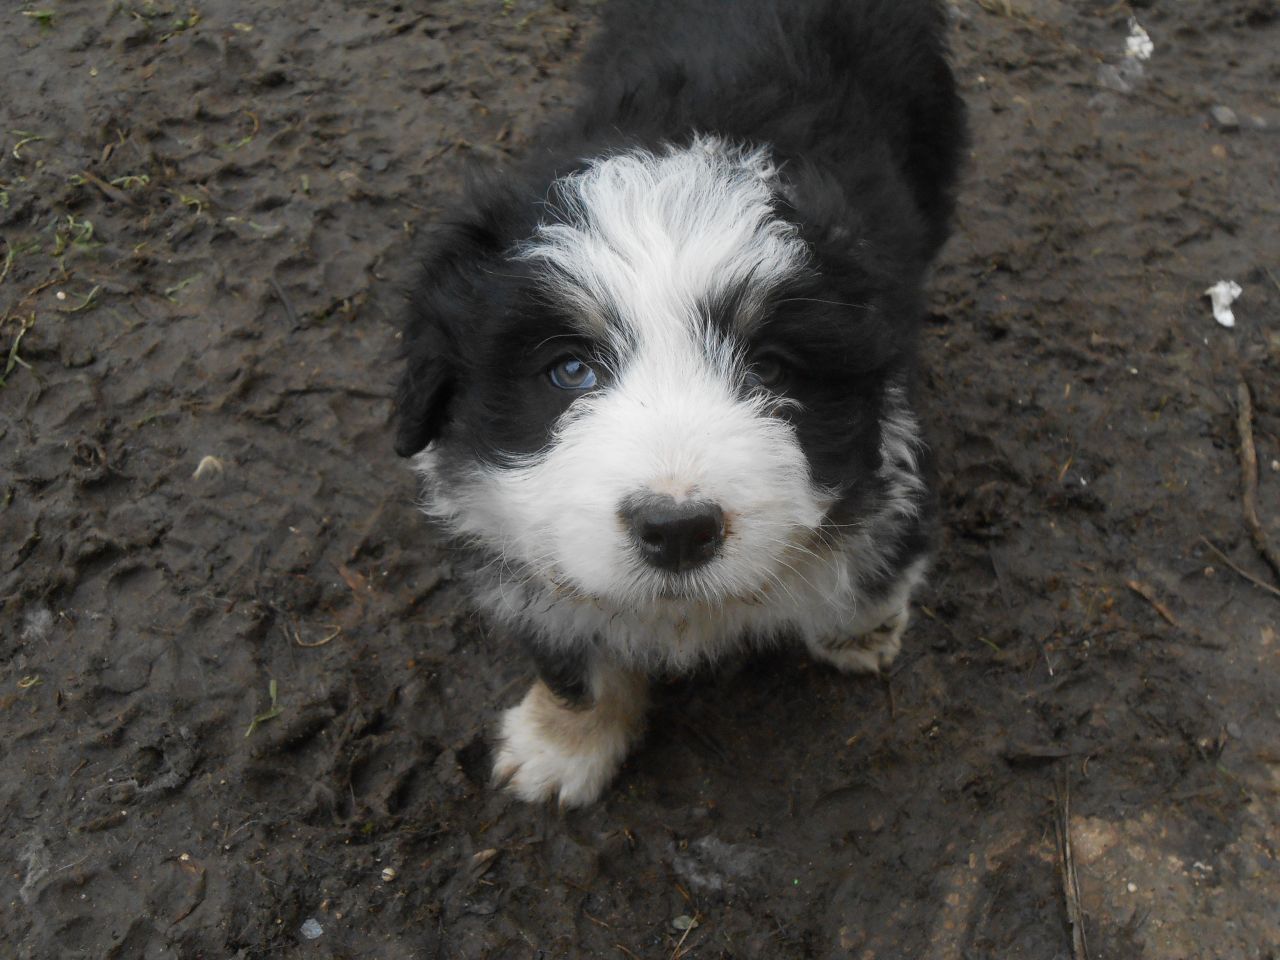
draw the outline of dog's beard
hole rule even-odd
[[[601,557],[587,580],[578,575],[583,566],[571,548],[520,559],[517,541],[496,542],[489,536],[475,536],[470,539],[486,559],[484,573],[501,584],[528,589],[532,595],[546,596],[558,603],[579,603],[607,609],[624,610],[656,605],[676,610],[712,610],[727,604],[766,605],[781,600],[793,600],[802,592],[814,567],[828,564],[843,547],[841,535],[818,528],[794,527],[787,534],[765,538],[768,548],[753,548],[731,540],[723,554],[692,571],[672,572],[655,569],[623,544],[612,555]],[[756,527],[767,526],[757,519]]]

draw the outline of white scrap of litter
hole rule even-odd
[[[1242,287],[1237,282],[1224,280],[1217,283],[1205,291],[1205,295],[1209,297],[1211,301],[1214,318],[1222,327],[1231,328],[1235,326],[1235,318],[1230,305],[1242,294]]]
[[[193,474],[193,479],[199,480],[208,475],[222,475],[225,465],[223,461],[216,456],[206,455],[200,460],[198,465]]]
[[[1154,45],[1148,33],[1134,18],[1130,18],[1129,23],[1130,33],[1126,40],[1126,52],[1128,56],[1144,61],[1150,59],[1154,50]]]
[[[319,922],[314,918],[308,918],[301,924],[300,931],[304,939],[313,940],[319,938],[323,933],[323,928]]]
[[[54,620],[52,612],[46,607],[40,606],[26,612],[20,638],[25,642],[32,643],[47,640],[52,632]]]
[[[1097,73],[1097,84],[1104,89],[1122,94],[1130,94],[1143,79],[1145,73],[1143,62],[1151,58],[1154,51],[1154,45],[1148,33],[1134,18],[1129,19],[1129,34],[1125,40],[1125,52],[1116,63],[1100,63]]]

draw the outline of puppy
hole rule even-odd
[[[943,6],[928,0],[621,0],[605,7],[602,33],[586,60],[583,103],[515,171],[475,186],[455,217],[436,229],[414,291],[405,332],[407,364],[398,392],[396,449],[423,479],[425,511],[477,556],[475,597],[486,614],[525,644],[540,679],[502,718],[493,773],[523,799],[581,806],[598,798],[643,730],[649,675],[684,671],[749,646],[789,637],[842,671],[875,673],[894,659],[927,563],[933,514],[911,389],[926,269],[946,237],[965,134],[964,113],[946,57]]]

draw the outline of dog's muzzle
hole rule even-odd
[[[723,510],[714,502],[693,500],[679,501],[666,495],[650,495],[626,500],[620,512],[630,537],[643,559],[652,566],[674,573],[682,573],[703,565],[714,558],[725,538],[725,525]]]

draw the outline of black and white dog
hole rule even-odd
[[[477,599],[490,616],[525,642],[541,679],[502,719],[494,773],[522,798],[578,805],[596,800],[643,729],[648,675],[688,669],[751,644],[798,637],[813,655],[846,671],[876,672],[898,652],[911,596],[926,571],[932,513],[910,387],[927,267],[946,237],[965,134],[964,113],[946,57],[943,5],[931,0],[621,0],[605,7],[603,31],[587,61],[584,104],[515,173],[473,188],[466,206],[434,235],[416,288],[405,335],[408,363],[398,393],[397,449],[424,479],[426,512],[479,555]]]

